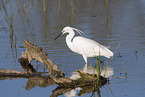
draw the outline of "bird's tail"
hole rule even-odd
[[[106,53],[106,54],[103,55],[107,58],[108,58],[112,57],[114,54],[112,51],[108,50]]]

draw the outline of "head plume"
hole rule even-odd
[[[67,26],[61,31],[63,32],[67,32],[68,30],[72,30],[80,34],[81,36],[85,36],[85,35],[81,30],[68,26]]]
[[[85,35],[81,30],[75,28],[71,28],[74,30],[82,36],[86,36]]]

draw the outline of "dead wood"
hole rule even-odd
[[[31,41],[24,40],[24,43],[26,48],[26,52],[23,52],[21,56],[20,58],[19,56],[19,60],[21,58],[26,59],[27,62],[27,59],[29,64],[33,59],[38,60],[42,63],[47,67],[48,72],[51,72],[48,74],[56,75],[54,76],[59,76],[63,77],[64,75],[63,71],[62,73],[61,70],[56,66],[58,65],[56,65],[49,59],[47,54],[46,51],[45,52],[42,48],[35,45],[30,42]]]
[[[30,63],[32,59],[38,60],[42,63],[47,67],[48,72],[52,72],[50,73],[49,74],[50,78],[54,80],[54,82],[58,84],[61,87],[75,87],[89,85],[93,83],[96,83],[97,82],[97,78],[96,76],[98,75],[94,74],[91,74],[85,73],[79,70],[77,71],[80,75],[82,77],[76,80],[74,80],[64,77],[64,75],[61,71],[48,57],[47,53],[42,48],[37,46],[26,40],[24,42],[26,48],[26,52],[22,54],[22,56],[18,59],[23,59],[25,61],[26,58],[26,62],[23,63]],[[104,77],[100,76],[99,83],[98,83],[99,85],[97,86],[105,84],[107,81],[108,80]],[[55,76],[56,75],[58,76]]]
[[[27,73],[18,71],[10,70],[12,69],[8,70],[4,69],[0,69],[0,80],[10,79],[23,78],[28,78],[32,77],[41,76],[42,74],[38,72],[39,73],[35,72],[37,73]]]
[[[36,76],[38,77],[33,77],[29,78],[25,87],[26,90],[29,90],[36,86],[43,87],[44,88],[51,85],[54,85],[56,83],[48,76]]]
[[[99,87],[95,85],[97,84],[89,84],[91,85],[80,86],[79,89],[80,87],[80,92],[76,95],[81,96],[82,96],[87,93],[94,92],[98,91],[97,92],[99,95],[100,91],[99,88],[102,86]],[[57,87],[56,89],[51,92],[53,92],[51,96],[49,97],[59,97],[57,96],[62,95],[76,88],[77,87]]]
[[[50,76],[50,78],[52,78],[59,86],[60,87],[69,87],[67,88],[71,87],[71,88],[83,86],[95,84],[98,84],[98,86],[101,86],[107,83],[107,78],[100,76],[99,83],[97,83],[97,77],[96,76],[98,75],[94,74],[91,74],[85,73],[80,70],[76,71],[79,73],[81,77],[79,79],[73,80],[72,80],[68,78],[58,78],[54,76]]]

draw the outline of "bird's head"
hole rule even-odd
[[[67,27],[63,28],[62,32],[53,40],[55,40],[62,35],[66,33],[69,33],[72,29],[72,27],[66,26]]]
[[[64,27],[66,28],[63,28],[62,32],[53,40],[55,40],[60,36],[67,33],[76,32],[80,34],[82,37],[84,34],[84,33],[78,29],[68,26]]]
[[[72,29],[74,28],[67,26],[64,28],[63,27],[62,33],[61,31],[62,35],[66,33],[68,33],[74,30]]]

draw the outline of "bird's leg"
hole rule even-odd
[[[86,74],[87,70],[87,58],[84,54],[83,57],[84,59],[86,64],[85,65],[83,69],[83,73],[84,71]]]
[[[87,65],[87,58],[84,54],[83,57],[86,64],[84,65]]]
[[[87,63],[86,63],[83,69],[83,72],[87,73]]]

